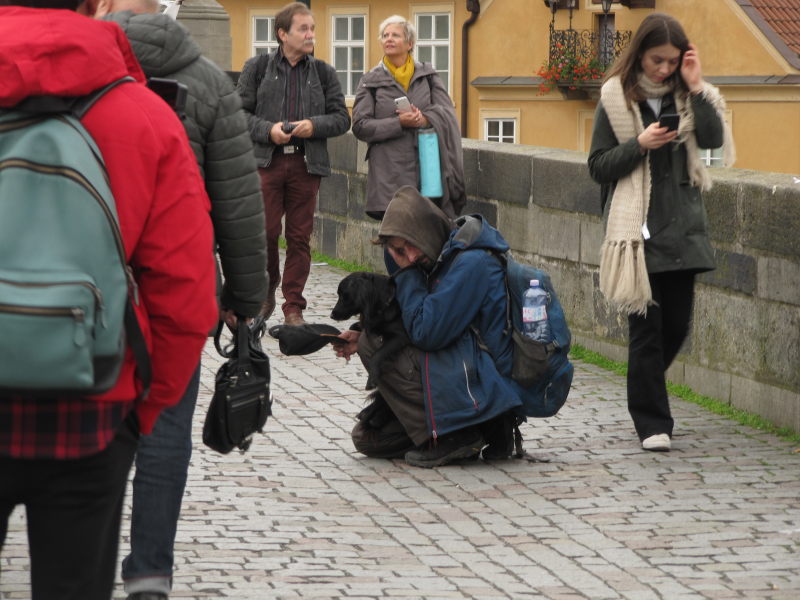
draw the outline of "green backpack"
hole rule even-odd
[[[100,394],[112,388],[118,379],[128,344],[133,349],[145,396],[150,380],[150,366],[146,346],[129,298],[136,288],[131,268],[127,264],[115,205],[102,156],[80,119],[101,96],[116,85],[133,79],[124,78],[83,98],[34,97],[0,115],[0,395],[18,394],[41,397]]]

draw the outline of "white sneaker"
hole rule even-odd
[[[650,451],[670,451],[671,447],[671,441],[668,434],[663,433],[650,436],[646,438],[642,441],[642,449]]]

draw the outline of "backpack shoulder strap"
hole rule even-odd
[[[123,83],[136,81],[131,77],[127,76],[117,80],[82,97],[69,97],[44,95],[28,97],[13,108],[22,112],[44,115],[62,113],[70,113],[80,120],[97,101],[106,93],[118,85]]]
[[[152,379],[152,367],[146,341],[133,306],[131,295],[137,296],[136,283],[130,267],[126,266],[128,281],[129,292],[125,307],[124,322],[127,335],[127,341],[133,354],[136,364],[136,372],[142,384],[142,389],[138,397],[137,402],[145,399],[149,392]],[[111,90],[121,84],[135,81],[131,76],[125,76],[89,94],[71,102],[70,111],[78,120],[82,119],[98,100]],[[93,142],[89,147],[95,151]]]
[[[255,78],[256,89],[258,89],[266,73],[270,60],[271,52],[260,54],[256,63],[256,67]]]
[[[323,67],[322,72],[325,74],[324,77],[321,74],[319,63],[322,62],[318,60],[311,56],[311,63],[317,75],[317,79],[318,79],[323,89],[323,95],[325,96],[327,93],[329,81],[328,78],[329,73]]]
[[[112,89],[121,84],[136,81],[130,76],[125,76],[91,93],[76,100],[71,107],[71,111],[79,120],[83,118],[88,111],[92,108],[97,101]]]

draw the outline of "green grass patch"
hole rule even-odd
[[[371,271],[371,268],[359,264],[331,257],[316,251],[312,249],[311,254],[312,262],[324,262],[332,266],[349,272],[364,271]],[[285,249],[286,247],[286,243],[285,238],[280,237],[278,241],[280,248]]]
[[[787,427],[778,427],[759,416],[733,407],[719,400],[706,396],[697,393],[687,386],[667,382],[667,391],[671,395],[700,406],[712,413],[724,416],[745,426],[775,435],[780,438],[795,444],[800,444],[800,434]],[[627,363],[613,361],[595,352],[576,344],[570,348],[570,355],[577,360],[581,360],[595,365],[621,376],[627,375]]]

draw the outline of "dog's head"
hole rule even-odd
[[[356,272],[348,275],[340,283],[337,290],[338,300],[331,313],[331,318],[338,320],[344,320],[359,314],[364,321],[371,322],[378,315],[383,315],[394,301],[394,283],[388,276],[364,272]]]

